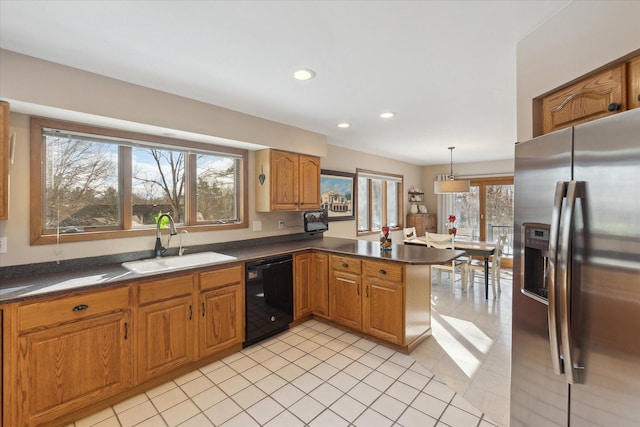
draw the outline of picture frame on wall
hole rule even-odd
[[[356,193],[355,180],[356,174],[354,173],[326,170],[321,170],[320,187],[320,192],[321,208],[326,210],[328,214],[328,221],[336,221],[355,220]]]

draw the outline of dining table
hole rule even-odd
[[[489,257],[495,253],[496,247],[495,243],[483,241],[457,240],[453,240],[455,249],[465,251],[466,255],[473,256],[478,256],[484,258],[484,270],[485,292],[485,299],[488,299],[489,277]],[[403,244],[414,245],[421,245],[428,246],[425,236],[421,236],[410,239],[405,239]]]

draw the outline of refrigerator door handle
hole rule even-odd
[[[573,341],[572,328],[577,327],[575,318],[572,325],[571,320],[571,304],[572,289],[574,285],[571,264],[573,237],[575,226],[575,211],[577,198],[584,198],[584,182],[570,181],[567,187],[565,210],[563,216],[562,233],[558,267],[559,309],[562,350],[566,377],[569,384],[580,383],[580,373],[583,368],[577,364],[575,343]]]
[[[563,373],[564,369],[560,349],[561,343],[558,331],[558,326],[557,315],[556,272],[558,261],[558,248],[560,233],[560,226],[563,200],[566,194],[567,188],[567,182],[558,181],[556,185],[550,230],[549,241],[548,273],[547,277],[548,281],[548,316],[549,338],[550,345],[552,366],[555,373],[559,375]]]

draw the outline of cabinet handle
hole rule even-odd
[[[638,101],[640,101],[640,93],[637,98]]]
[[[88,305],[84,304],[81,304],[76,306],[71,310],[75,312],[82,311],[88,309]]]
[[[349,267],[348,263],[342,263],[342,267],[347,268]]]
[[[205,317],[205,304],[203,301],[202,306],[202,317]]]
[[[365,289],[366,293],[366,297],[369,298],[368,285],[367,285]]]
[[[618,110],[620,108],[620,104],[614,103],[612,103],[608,105],[608,111],[612,112]]]
[[[192,320],[192,305],[190,305],[189,308],[189,320]]]
[[[383,275],[386,275],[387,273],[384,269],[380,269],[378,272]]]
[[[128,322],[125,322],[124,325],[124,339],[127,340],[128,338]]]
[[[360,295],[360,285],[358,282],[357,287],[357,295]]]

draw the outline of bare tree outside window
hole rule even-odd
[[[159,213],[169,213],[177,224],[183,222],[184,215],[185,163],[185,152],[163,150],[151,148],[140,148],[134,147],[132,151],[133,171],[132,187],[133,205],[133,223],[140,226],[148,224],[154,224]]]
[[[237,160],[232,158],[212,155],[197,155],[197,221],[217,221],[221,222],[236,221],[238,217],[236,195],[238,169]]]
[[[118,156],[118,145],[94,142],[56,136],[44,136],[46,146],[44,202],[45,206],[44,225],[45,229],[54,230],[59,228],[61,232],[78,232],[87,227],[108,227],[120,224],[119,211]]]

